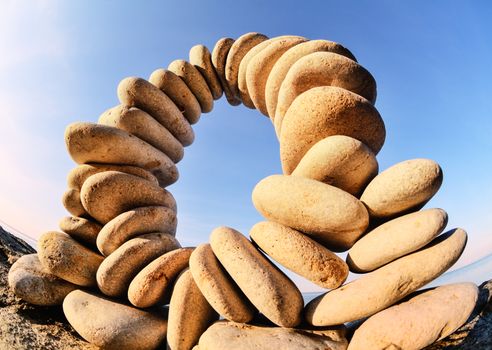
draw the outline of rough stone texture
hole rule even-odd
[[[95,246],[97,237],[102,227],[99,223],[85,218],[75,217],[65,217],[60,220],[59,225],[60,229],[75,239],[90,244],[91,246]]]

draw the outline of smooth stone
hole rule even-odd
[[[466,245],[467,235],[463,229],[454,229],[438,237],[423,249],[394,261],[349,283],[316,298],[306,305],[305,312],[306,319],[311,325],[322,326],[336,325],[361,319],[372,315],[392,305],[433,280],[450,268],[460,257]]]
[[[324,245],[331,250],[342,251],[349,249],[365,231],[369,223],[369,218],[366,208],[357,198],[342,190],[315,180],[299,177],[283,175],[272,175],[258,182],[253,191],[252,198],[255,208],[268,220],[276,222],[302,232]]]
[[[81,201],[86,211],[100,223],[105,224],[122,213],[137,207],[150,206],[164,206],[176,211],[176,202],[170,192],[146,180],[136,176],[116,171],[108,171],[90,176],[84,183],[81,190]]]
[[[198,287],[211,306],[215,309],[215,311],[226,319],[236,322],[245,323],[252,320],[256,312],[255,308],[251,304],[238,287],[231,279],[220,264],[213,252],[210,244],[200,244],[191,255],[189,263],[192,275]]]
[[[104,258],[100,255],[84,246],[76,241],[68,235],[64,233],[53,231],[42,234],[38,241],[38,256],[40,261],[44,268],[52,274],[67,281],[79,286],[92,287],[97,285],[96,278],[96,273]]]
[[[396,259],[411,253],[425,246],[444,230],[447,224],[448,216],[444,210],[440,209],[429,209],[405,215],[384,223],[362,237],[349,251],[347,258],[347,262],[352,272],[362,273],[372,271]]]
[[[145,308],[159,304],[165,304],[165,298],[169,296],[174,282],[178,274],[188,267],[189,258],[194,248],[178,248],[162,255],[154,260],[145,267],[134,277],[129,286],[128,293],[128,300],[135,306],[141,308]]]
[[[169,350],[190,350],[198,341],[203,332],[215,321],[218,319],[218,316],[201,293],[193,279],[189,269],[185,269],[178,277],[174,287],[169,308],[167,342]]]
[[[180,142],[162,125],[155,119],[147,113],[135,107],[129,107],[122,105],[118,105],[103,112],[99,118],[98,123],[118,128],[124,130],[148,143],[168,156],[174,163],[178,163],[184,156],[184,149]]]
[[[351,137],[360,141],[370,148],[372,152],[376,155],[383,146],[386,134],[383,120],[376,109],[369,101],[358,95],[342,88],[326,86],[310,89],[297,97],[293,102],[283,120],[282,131],[279,138],[280,144],[280,155],[284,174],[291,174],[308,150],[319,141],[329,136],[338,135],[343,135]]]
[[[72,215],[78,217],[88,217],[89,215],[83,206],[81,202],[80,191],[74,188],[68,188],[62,196],[62,203],[65,209]]]
[[[212,51],[211,58],[213,66],[217,74],[227,100],[232,106],[236,106],[242,103],[234,94],[226,79],[225,71],[228,54],[235,40],[231,38],[222,38],[217,41]]]
[[[417,350],[422,349],[431,344],[448,336],[466,322],[475,307],[478,296],[478,289],[474,283],[462,283],[442,286],[418,295],[405,302],[382,311],[366,320],[355,332],[349,346],[348,350],[363,350],[396,349]]]
[[[428,159],[412,159],[396,164],[377,175],[368,185],[362,194],[361,199],[368,209],[370,216],[376,218],[388,218],[400,215],[410,211],[414,211],[419,209],[427,203],[438,191],[443,181],[443,174],[441,168],[435,161]]]
[[[37,254],[29,254],[21,257],[11,266],[8,275],[8,285],[15,295],[27,302],[31,304],[44,306],[61,305],[66,295],[79,287],[50,273],[41,264]]]
[[[81,290],[77,290],[70,293],[63,302],[63,311],[71,326],[87,341],[103,349],[112,350],[130,349],[139,350],[156,349],[165,342],[167,323],[164,313],[148,312],[101,297]]]
[[[90,123],[72,123],[66,128],[65,135],[65,140],[68,152],[74,161],[79,164],[94,163],[109,164],[130,165],[143,168],[152,172],[157,178],[162,186],[167,186],[177,181],[178,177],[178,171],[173,161],[166,155],[144,141],[123,130],[108,126]]]
[[[218,99],[222,96],[223,92],[222,87],[212,63],[211,58],[211,54],[207,47],[203,45],[195,45],[190,49],[189,56],[190,63],[201,73],[205,80],[209,88],[214,100]]]
[[[201,115],[201,108],[199,103],[194,94],[182,79],[174,73],[165,69],[156,69],[150,76],[148,80],[166,94],[175,104],[183,114],[190,124],[194,124],[198,122]]]
[[[249,240],[236,230],[226,227],[220,227],[213,230],[210,236],[210,244],[215,255],[225,269],[253,305],[272,322],[283,327],[295,327],[300,323],[303,304],[302,295],[294,283],[255,248]]]
[[[168,65],[168,70],[174,73],[182,79],[192,92],[196,98],[199,103],[201,108],[201,112],[206,113],[210,112],[213,108],[213,97],[211,92],[204,78],[196,68],[190,63],[184,60],[175,60]]]
[[[281,85],[291,66],[299,59],[311,53],[323,51],[336,53],[357,61],[350,51],[341,45],[332,41],[322,40],[310,40],[296,45],[285,52],[275,63],[268,76],[265,88],[265,96],[267,111],[273,123],[274,120],[278,97],[278,93]]]
[[[359,196],[366,186],[378,173],[378,163],[374,154],[368,147],[361,142],[348,136],[340,135],[334,135],[323,139],[314,144],[306,153],[302,158],[292,173],[292,175],[310,178],[339,188],[355,196]]]
[[[277,135],[281,133],[283,119],[293,101],[302,93],[314,87],[327,86],[333,86],[345,89],[361,96],[366,99],[373,105],[376,99],[376,83],[370,72],[353,60],[344,56],[330,52],[314,52],[303,57],[296,61],[289,69],[279,89],[276,111],[274,122]]]
[[[121,104],[131,107],[136,107],[148,113],[176,137],[180,141],[183,146],[188,146],[192,144],[194,140],[194,133],[191,126],[175,104],[167,95],[154,85],[144,79],[135,77],[129,77],[124,79],[119,83],[117,93]]]
[[[270,257],[285,267],[323,288],[332,289],[339,287],[347,278],[349,271],[347,264],[335,254],[318,243],[301,233],[290,228],[277,223],[264,221],[256,224],[250,229],[250,236],[255,244],[256,244]]]
[[[117,216],[106,224],[98,234],[96,243],[99,250],[104,256],[108,256],[124,243],[130,239],[145,233],[160,232],[164,232],[174,236],[176,232],[177,223],[176,212],[169,208],[161,206],[149,206],[136,208],[125,212]]]
[[[126,242],[117,249],[102,262],[97,272],[97,284],[101,292],[109,296],[116,297],[121,297],[126,295],[130,284],[132,280],[142,268],[161,255],[173,250],[181,247],[176,238],[166,233],[155,232],[142,235],[132,239]]]
[[[65,217],[60,220],[59,225],[60,229],[69,235],[73,238],[89,244],[95,247],[98,234],[103,227],[98,223],[88,219],[79,217]]]

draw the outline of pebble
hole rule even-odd
[[[236,106],[242,103],[234,94],[226,79],[225,71],[228,54],[235,40],[231,38],[222,38],[217,41],[212,52],[211,58],[213,66],[217,74],[222,86],[226,98],[230,105]]]
[[[80,195],[80,191],[74,188],[68,188],[64,193],[62,197],[62,203],[65,208],[68,212],[74,216],[79,217],[89,217],[89,215],[83,206],[81,202]]]
[[[201,73],[205,80],[210,90],[214,100],[218,99],[222,96],[223,92],[220,82],[213,66],[211,59],[211,54],[207,47],[203,45],[195,45],[190,49],[189,56],[190,63]]]
[[[60,229],[69,235],[73,238],[89,244],[92,246],[96,246],[96,241],[98,234],[103,227],[98,223],[88,219],[79,217],[72,217],[68,216],[61,219],[59,223]]]

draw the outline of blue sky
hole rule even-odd
[[[460,263],[466,264],[492,252],[492,185],[492,83],[492,28],[490,24],[492,5],[486,1],[303,1],[251,1],[247,2],[205,1],[130,2],[116,1],[7,1],[0,5],[0,158],[0,219],[33,237],[57,226],[58,219],[66,215],[60,201],[65,185],[66,174],[74,165],[65,150],[63,134],[66,125],[74,121],[96,121],[101,112],[117,104],[116,89],[118,82],[126,76],[148,77],[153,70],[167,66],[174,59],[187,58],[189,49],[196,44],[203,44],[211,49],[219,38],[226,36],[235,38],[249,31],[258,31],[270,36],[293,34],[313,39],[326,39],[340,42],[352,51],[360,63],[372,73],[378,84],[378,98],[376,105],[386,124],[388,138],[378,157],[381,170],[406,159],[425,157],[439,161],[444,171],[444,185],[427,207],[443,207],[450,216],[449,227],[461,226],[469,231],[469,246]],[[185,159],[179,163],[180,181],[170,188],[178,201],[179,237],[185,246],[206,241],[211,230],[218,225],[232,226],[247,234],[250,227],[261,219],[251,204],[251,189],[263,177],[280,172],[278,145],[270,121],[258,112],[242,107],[232,107],[223,99],[217,102],[213,112],[204,115],[195,127],[196,142],[185,150]]]

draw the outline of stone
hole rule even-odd
[[[8,278],[8,283],[12,291],[19,297],[31,304],[44,306],[61,305],[66,295],[72,291],[78,288],[78,286],[57,277],[46,270],[41,264],[38,258],[37,254],[29,254],[21,257],[13,264],[9,271]]]
[[[339,188],[355,196],[359,196],[366,186],[378,173],[378,163],[374,154],[368,147],[361,142],[348,136],[340,135],[334,135],[323,139],[314,144],[304,155],[292,173],[292,175],[310,178]]]
[[[149,76],[149,81],[167,95],[175,104],[185,117],[190,124],[194,124],[198,122],[201,114],[201,106],[191,90],[181,78],[171,71],[164,69],[157,69]]]
[[[176,278],[188,265],[189,258],[194,248],[178,248],[162,255],[154,260],[146,266],[134,277],[129,286],[128,293],[128,300],[135,306],[141,308],[145,308],[159,304],[165,304],[165,299],[171,295],[171,289]]]
[[[62,196],[62,203],[65,208],[68,212],[74,216],[79,217],[89,217],[89,215],[86,211],[81,202],[80,195],[80,191],[74,188],[68,188]]]
[[[159,232],[164,232],[169,234],[175,236],[177,224],[176,213],[174,210],[163,206],[150,206],[148,207],[141,207],[130,210],[120,214],[103,226],[97,237],[97,246],[99,250],[104,256],[108,256],[125,242],[132,238],[146,233]]]
[[[132,280],[142,268],[161,255],[173,250],[180,248],[179,242],[172,236],[166,233],[155,232],[139,236],[126,242],[117,249],[104,260],[97,271],[96,277],[98,286],[102,293],[108,296],[115,297],[121,297],[126,295],[130,284]]]
[[[43,267],[50,273],[60,278],[79,286],[88,287],[92,287],[96,286],[96,272],[104,258],[76,241],[68,235],[64,233],[53,231],[49,231],[40,236],[38,243],[38,257]]]
[[[402,214],[420,209],[423,206],[430,200],[439,189],[443,180],[443,176],[441,168],[435,161],[428,159],[413,159],[396,164],[382,172],[371,181],[362,194],[361,199],[368,209],[370,216],[374,218],[389,218],[402,215]]]
[[[212,63],[215,70],[221,83],[226,98],[230,105],[236,106],[242,103],[234,94],[226,79],[225,71],[228,54],[235,40],[231,38],[221,38],[216,43],[212,52],[211,57]]]
[[[63,310],[67,319],[74,329],[87,341],[103,349],[133,349],[138,350],[155,349],[165,341],[167,326],[167,322],[163,312],[158,313],[140,310],[118,302],[101,297],[95,294],[76,289],[66,297],[63,303]]]
[[[208,303],[196,285],[188,268],[178,276],[174,287],[169,308],[168,328],[167,339],[168,349],[173,350],[190,350],[198,341],[203,332],[208,328],[210,324],[217,320],[218,316],[213,309]]]
[[[211,59],[211,54],[207,47],[203,45],[195,45],[190,49],[189,56],[190,63],[199,71],[204,78],[209,88],[214,100],[218,99],[222,96],[223,92],[222,87],[214,68]]]
[[[316,298],[305,306],[305,318],[311,325],[322,326],[336,325],[361,319],[372,315],[392,305],[436,278],[452,266],[462,254],[467,240],[467,233],[461,229],[454,229],[438,237],[423,249],[394,261],[374,271],[364,275],[358,279],[337,289],[331,291]]]
[[[213,97],[211,92],[204,78],[200,73],[193,65],[188,62],[184,60],[175,60],[168,65],[168,70],[174,73],[182,79],[192,92],[196,98],[199,103],[201,108],[201,112],[206,113],[210,112],[213,108]]]
[[[90,176],[84,183],[81,190],[81,202],[88,213],[98,221],[104,225],[122,213],[137,207],[150,206],[165,206],[176,212],[176,202],[171,193],[164,189],[148,181],[136,176],[116,171],[108,171]]]
[[[347,264],[335,254],[318,243],[301,233],[290,228],[274,222],[268,222],[264,221],[256,224],[250,229],[250,236],[253,242],[259,246],[267,255],[285,267],[323,288],[332,289],[339,287],[347,278],[349,270]]]
[[[258,182],[253,191],[252,198],[255,208],[268,220],[273,221],[305,233],[331,250],[342,251],[349,249],[365,231],[369,223],[369,218],[366,208],[358,199],[348,193],[333,186],[314,180],[300,177],[283,175],[272,175]]]
[[[178,163],[184,156],[184,149],[180,142],[162,125],[155,119],[147,113],[135,107],[128,107],[123,105],[119,105],[105,111],[99,118],[98,123],[104,125],[115,127],[124,130],[146,142],[167,155],[174,163]]]
[[[157,177],[160,185],[165,186],[169,185],[177,181],[178,177],[178,172],[176,167],[172,160],[166,155],[142,140],[125,131],[112,127],[90,123],[72,123],[66,128],[65,135],[65,140],[68,152],[74,161],[79,164],[95,163],[108,164],[130,165],[143,168],[150,171]]]
[[[236,322],[245,323],[252,320],[256,312],[255,308],[251,304],[238,287],[231,279],[215,256],[210,245],[211,244],[200,244],[191,255],[189,263],[192,276],[198,287],[203,295],[218,314],[229,320]]]
[[[314,87],[329,86],[339,87],[352,92],[365,98],[373,105],[376,99],[376,83],[372,75],[363,67],[353,60],[344,56],[330,52],[314,52],[303,57],[296,61],[289,69],[279,89],[276,111],[274,122],[277,135],[280,135],[283,119],[293,101],[302,93]]]
[[[220,227],[213,230],[210,236],[210,244],[215,255],[225,269],[253,305],[272,322],[283,327],[295,327],[300,323],[303,304],[302,296],[298,289],[290,279],[267,260],[252,244],[249,240],[236,230],[226,227]]]
[[[100,224],[94,221],[85,218],[77,217],[68,217],[70,216],[60,219],[59,226],[61,230],[69,235],[73,238],[82,242],[84,242],[92,246],[96,246],[96,241],[98,234],[102,228]]]
[[[336,53],[344,56],[356,61],[356,59],[348,49],[337,43],[325,40],[310,40],[296,45],[285,52],[277,61],[271,70],[266,83],[265,90],[265,100],[268,114],[273,122],[274,120],[278,97],[278,93],[281,85],[291,66],[299,59],[311,53],[323,51]]]
[[[308,150],[319,141],[329,136],[338,135],[345,135],[358,140],[366,145],[376,155],[382,147],[386,136],[384,122],[376,109],[369,101],[358,95],[342,88],[327,86],[323,86],[310,89],[296,98],[285,115],[282,124],[282,130],[279,138],[280,144],[280,155],[284,174],[291,174]]]
[[[355,332],[349,346],[348,350],[374,350],[394,348],[399,349],[418,350],[448,336],[465,323],[474,309],[478,296],[478,289],[474,283],[462,283],[442,286],[420,294],[401,304],[393,306],[374,315],[364,322]]]
[[[425,246],[444,230],[447,224],[448,216],[444,210],[440,209],[429,209],[402,216],[382,224],[365,235],[359,240],[355,244],[349,251],[347,258],[347,262],[352,272],[363,273],[372,271],[396,259],[411,253]]]
[[[120,103],[129,107],[136,107],[148,113],[161,124],[180,141],[183,146],[188,146],[192,144],[194,140],[194,132],[190,125],[178,108],[168,96],[153,84],[141,78],[135,77],[129,77],[124,79],[119,83],[117,92]]]

